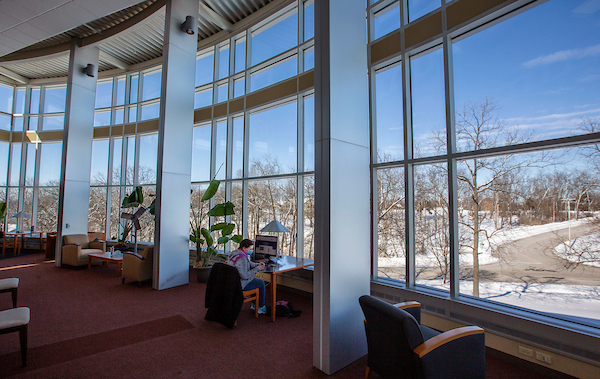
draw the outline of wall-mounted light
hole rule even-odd
[[[186,20],[181,25],[181,30],[188,34],[192,35],[195,34],[196,26],[196,18],[192,16],[186,16]]]
[[[95,77],[96,74],[95,67],[93,64],[89,64],[83,69],[83,73],[90,77]]]

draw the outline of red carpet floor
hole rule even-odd
[[[0,335],[0,377],[31,378],[323,378],[328,376],[312,366],[312,301],[311,296],[281,289],[278,297],[292,302],[295,308],[304,311],[299,318],[278,318],[274,324],[265,316],[254,318],[248,304],[244,305],[235,329],[231,330],[217,323],[204,320],[205,311],[203,302],[205,287],[190,276],[190,284],[157,292],[146,282],[141,288],[135,283],[121,284],[121,279],[115,276],[115,266],[78,269],[56,268],[53,262],[45,261],[42,253],[0,260],[0,278],[20,277],[18,304],[31,308],[28,341],[28,367],[21,368],[18,333]],[[487,354],[487,378],[533,379],[547,377]],[[335,378],[363,378],[366,365],[366,356],[331,376]],[[1,294],[0,309],[11,308],[10,294]]]

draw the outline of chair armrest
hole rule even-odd
[[[106,251],[106,242],[102,241],[98,241],[94,242],[90,242],[89,244],[89,247],[95,249],[101,249],[102,251]]]
[[[427,354],[434,350],[443,346],[455,340],[469,336],[473,335],[484,334],[484,330],[482,328],[475,326],[468,326],[464,327],[458,328],[442,333],[426,341],[422,344],[416,347],[413,351],[419,358],[423,358]]]
[[[138,253],[130,252],[124,252],[123,255],[123,259],[127,259],[124,257],[129,256],[131,256],[141,260],[145,260],[145,258],[139,254]]]
[[[406,302],[399,303],[392,305],[395,307],[403,310],[407,312],[413,316],[416,320],[419,325],[421,322],[420,318],[421,310],[421,305],[419,302],[415,301],[408,301]]]

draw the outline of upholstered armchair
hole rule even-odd
[[[367,378],[372,370],[384,378],[485,378],[485,347],[484,330],[476,326],[468,326],[455,329],[442,333],[422,325],[412,314],[417,315],[420,319],[420,304],[416,302],[401,303],[394,306],[371,296],[360,296],[359,302],[365,316],[365,326],[368,349]]]
[[[75,234],[73,235],[65,235],[63,238],[64,244],[62,247],[62,263],[67,265],[76,266],[83,266],[88,264],[88,254],[101,254],[106,252],[106,242],[104,241],[89,242],[87,234]]]
[[[122,266],[122,283],[125,283],[125,279],[133,280],[138,282],[140,286],[143,281],[152,279],[153,273],[153,245],[145,247],[145,248],[141,254],[130,252],[124,252]]]

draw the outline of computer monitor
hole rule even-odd
[[[277,236],[256,235],[255,240],[254,251],[255,253],[264,255],[266,257],[277,256]]]

